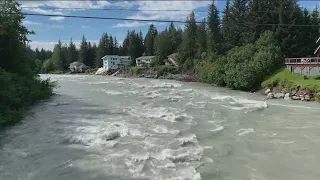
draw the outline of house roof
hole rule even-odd
[[[142,56],[135,59],[139,60],[145,60],[154,58],[156,56]]]
[[[102,59],[103,59],[108,56],[116,57],[125,58],[130,58],[130,56],[126,56],[112,55],[106,55],[101,58]]]
[[[177,58],[178,54],[179,53],[175,53],[168,55],[168,58],[172,58],[173,59]]]
[[[79,66],[83,64],[84,63],[78,62],[80,61],[76,61],[71,63],[68,65],[73,66]]]
[[[130,58],[130,56],[120,56],[120,58]]]

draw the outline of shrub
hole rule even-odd
[[[146,67],[132,66],[134,67],[130,67],[130,71],[131,71],[136,74],[138,74],[145,70],[146,68]]]
[[[167,66],[163,65],[164,66],[158,66],[156,69],[158,73],[159,76],[162,76],[168,74],[177,74],[179,73],[179,69],[175,67],[171,66]]]
[[[38,101],[39,100],[49,98],[53,93],[53,88],[55,87],[55,83],[53,83],[48,80],[42,80],[37,77],[32,78],[21,76],[18,74],[6,72],[6,71],[0,68],[0,100],[1,98],[0,105],[0,127],[13,124],[18,121],[19,121],[25,109],[30,105]]]

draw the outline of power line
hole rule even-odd
[[[37,9],[56,10],[80,10],[99,11],[124,11],[143,12],[174,12],[178,11],[183,12],[190,12],[192,11],[200,13],[206,13],[209,11],[199,10],[195,10],[189,9],[191,10],[181,9],[136,9],[118,8],[82,8],[78,7],[68,8],[48,7],[27,6],[21,6],[22,9]],[[277,12],[265,11],[254,11],[257,12],[275,13]],[[292,12],[294,11],[287,10],[281,11],[283,12]],[[224,13],[221,11],[219,11],[219,13]],[[303,10],[302,6],[301,9],[302,10]]]
[[[71,18],[90,19],[109,20],[118,20],[133,21],[152,22],[163,22],[172,23],[170,22],[177,23],[188,23],[187,21],[173,20],[169,20],[143,19],[125,18],[111,17],[107,17],[89,16],[69,15],[65,15],[47,14],[27,13],[7,13],[10,14],[22,14],[28,16],[35,16],[54,17],[60,17]],[[295,24],[282,24],[268,23],[262,24],[264,23],[237,23],[235,24],[248,25],[267,26],[282,26],[301,27],[320,27],[320,25],[315,25]],[[196,21],[195,23],[199,24],[204,22],[202,22]]]
[[[52,10],[90,10],[97,11],[101,10],[110,11],[129,11],[142,12],[140,11],[149,12],[161,12],[161,11],[165,12],[169,12],[182,11],[189,12],[193,11],[196,12],[200,12],[204,13],[208,11],[193,10],[173,9],[150,9],[146,10],[140,9],[135,9],[117,8],[75,8],[64,8],[46,7],[39,7],[33,6],[35,7],[25,6],[20,7],[23,9],[36,9],[38,8]]]

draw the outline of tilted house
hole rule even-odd
[[[166,57],[168,58],[164,60],[165,64],[165,65],[170,66],[177,66],[177,61],[178,53],[174,53],[172,54]]]

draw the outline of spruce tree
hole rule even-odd
[[[205,53],[206,53],[207,49],[207,39],[206,24],[205,19],[204,19],[201,24],[198,25],[197,32],[197,36],[196,43],[197,53],[196,55],[197,59],[201,59],[202,58],[202,54]]]
[[[155,37],[156,37],[158,33],[156,27],[152,24],[151,24],[147,33],[144,41],[145,47],[145,51],[146,55],[150,55],[148,56],[154,55],[155,51],[154,53],[154,45]]]
[[[88,66],[89,65],[88,58],[88,44],[84,35],[83,34],[82,40],[80,45],[80,49],[79,53],[80,59],[81,62]]]
[[[195,15],[193,11],[187,19],[187,22],[185,26],[185,30],[181,48],[179,53],[180,57],[180,64],[184,63],[187,59],[194,59],[196,54],[196,48],[194,48],[194,44],[196,43],[197,29],[196,21],[195,20]]]
[[[63,70],[62,55],[61,51],[62,47],[61,41],[59,39],[58,44],[57,43],[54,47],[52,58],[53,68],[56,70]]]
[[[219,12],[213,1],[212,3],[209,7],[208,18],[208,52],[217,54],[221,54],[222,52],[221,42],[222,40],[220,26]]]
[[[67,64],[69,64],[78,60],[78,55],[77,51],[76,46],[73,42],[71,38],[68,48],[68,53],[67,60]]]

